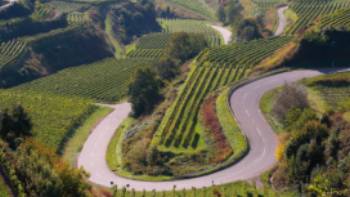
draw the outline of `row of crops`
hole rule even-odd
[[[321,0],[310,0],[306,1],[300,0],[296,0],[298,1],[293,1],[293,3],[291,3],[290,8],[298,15],[298,19],[295,24],[294,24],[289,28],[287,30],[287,34],[294,34],[300,31],[303,31],[310,25],[318,18],[322,16],[334,13],[339,10],[347,8],[350,8],[350,1],[346,0],[327,0],[329,1]]]
[[[225,46],[218,48],[213,48],[208,50],[207,53],[204,53],[200,56],[199,61],[206,61],[212,63],[210,64],[231,65],[250,66],[259,63],[263,59],[271,55],[271,52],[289,42],[293,38],[289,37],[274,37],[274,38],[259,40],[255,40],[245,44],[239,45]]]
[[[110,58],[94,63],[77,67],[65,69],[53,75],[30,82],[16,88],[18,89],[52,93],[60,95],[75,96],[92,99],[102,102],[112,102],[120,99],[126,95],[129,83],[133,75],[138,68],[144,68],[152,65],[152,61],[144,59],[136,59],[115,60],[114,58]]]
[[[159,21],[161,25],[163,28],[164,32],[169,33],[181,32],[196,33],[205,35],[209,42],[212,47],[221,45],[222,41],[221,35],[215,30],[206,22],[204,21],[185,19],[178,19],[180,20],[174,19],[160,19]]]
[[[67,20],[69,24],[86,24],[90,22],[91,22],[91,20],[88,14],[89,13],[76,12],[72,12],[67,15]]]
[[[335,13],[321,18],[320,22],[320,26],[321,28],[334,27],[350,27],[350,9],[343,9],[345,10],[340,10]]]
[[[18,57],[25,49],[26,45],[25,43],[17,40],[11,40],[9,41],[0,43],[0,70],[6,66],[7,65],[14,62]]]
[[[137,44],[137,47],[143,49],[160,49],[165,48],[170,38],[171,34],[167,33],[150,33],[152,34],[148,34],[140,38]]]
[[[128,59],[129,58],[148,58],[153,59],[160,58],[164,53],[164,49],[166,46],[170,38],[171,34],[167,33],[152,33],[144,36],[140,38],[136,45],[136,48],[127,54]]]
[[[259,40],[246,43],[208,50],[202,54],[198,61],[198,65],[194,68],[177,97],[172,107],[168,110],[159,127],[156,133],[153,144],[158,146],[161,150],[174,150],[182,152],[192,151],[196,149],[201,140],[200,138],[202,132],[198,127],[198,116],[201,104],[206,96],[211,92],[221,87],[230,83],[241,79],[246,76],[250,68],[260,61],[272,54],[277,49],[281,47],[288,42],[290,38],[281,37],[268,40]]]

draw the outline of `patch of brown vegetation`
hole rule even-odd
[[[215,153],[213,155],[211,159],[212,162],[217,163],[221,162],[225,160],[231,155],[233,154],[233,151],[224,134],[218,118],[216,114],[216,107],[215,103],[216,99],[216,96],[209,96],[211,97],[207,98],[202,106],[201,113],[202,118],[204,125],[207,129],[209,132],[211,138],[213,139],[214,143],[214,149]]]

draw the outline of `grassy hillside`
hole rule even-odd
[[[103,33],[93,28],[83,27],[77,27],[75,28],[61,29],[51,32],[23,38],[24,42],[27,43],[24,49],[16,45],[11,48],[7,48],[6,50],[15,49],[13,54],[15,58],[15,63],[9,62],[8,66],[4,63],[3,68],[0,72],[0,76],[2,79],[2,87],[7,87],[16,85],[40,77],[45,76],[67,67],[75,66],[99,60],[113,55],[112,50],[106,41]]]
[[[65,69],[53,75],[30,82],[16,88],[19,90],[31,90],[41,92],[59,94],[57,95],[75,96],[92,99],[99,102],[115,102],[126,96],[128,88],[128,84],[136,70],[139,68],[148,68],[153,65],[153,61],[144,59],[120,60],[116,60],[111,58],[94,63],[71,68]]]
[[[22,105],[28,113],[33,123],[33,131],[35,139],[56,151],[61,151],[65,143],[74,132],[74,129],[80,124],[82,120],[92,112],[95,108],[90,106],[90,100],[82,99],[75,97],[66,97],[54,95],[47,93],[44,94],[36,92],[22,90],[18,91],[14,90],[0,90],[0,96],[1,100],[0,109],[3,110],[18,104]]]
[[[217,0],[195,0],[191,1],[181,0],[156,0],[156,6],[164,10],[168,8],[177,16],[181,18],[203,19],[210,20],[215,20],[216,18],[215,13],[219,5]]]
[[[160,19],[159,21],[162,27],[164,32],[169,33],[182,32],[193,33],[204,34],[207,39],[212,47],[218,46],[222,44],[222,38],[220,33],[216,31],[211,27],[209,22],[202,21],[198,20],[180,19],[166,20],[168,19]]]

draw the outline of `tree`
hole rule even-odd
[[[161,98],[160,89],[161,85],[159,80],[155,78],[156,75],[151,70],[147,69],[145,70],[138,70],[133,81],[129,86],[129,89],[128,94],[130,97],[130,102],[132,103],[133,115],[136,117],[141,116],[139,115],[151,113],[155,105],[159,102]]]
[[[189,59],[192,58],[205,48],[209,46],[209,45],[204,35],[200,34],[191,34],[183,32],[179,32],[181,33],[176,33],[172,35],[168,44],[166,48],[167,56],[172,58],[181,62],[184,62]]]
[[[252,19],[246,19],[241,22],[238,27],[237,38],[237,39],[239,42],[243,42],[252,40],[262,38],[262,36],[260,32],[259,26],[256,20]]]
[[[169,80],[174,78],[179,72],[179,68],[176,62],[172,59],[168,57],[164,57],[166,58],[162,58],[158,64],[156,65],[157,69],[157,72],[161,79],[165,80]]]
[[[220,5],[217,11],[217,16],[220,22],[221,21],[223,23],[225,23],[226,19],[226,15],[224,6],[222,5]]]
[[[6,109],[4,113],[0,113],[0,134],[1,138],[5,140],[9,145],[11,148],[16,149],[18,145],[22,142],[25,137],[33,135],[32,134],[31,130],[32,128],[32,124],[30,119],[22,106],[18,105],[19,106],[14,107],[11,114]]]

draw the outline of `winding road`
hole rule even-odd
[[[17,0],[5,0],[3,1],[8,3],[7,4],[0,6],[0,11],[1,11],[13,5]]]
[[[224,44],[229,44],[232,38],[231,35],[232,37],[232,32],[228,29],[225,27],[215,25],[211,25],[212,28],[219,32],[222,36],[224,40]]]
[[[281,35],[284,31],[287,25],[287,18],[284,13],[289,7],[287,5],[285,6],[279,7],[277,12],[278,12],[279,23],[274,35],[277,36]]]
[[[235,165],[209,175],[189,179],[160,182],[147,182],[127,179],[116,175],[109,169],[105,160],[106,152],[109,142],[115,131],[122,121],[127,116],[130,111],[130,104],[126,103],[113,106],[115,110],[104,119],[93,131],[86,142],[78,159],[78,166],[84,168],[91,175],[89,180],[94,183],[108,187],[110,187],[112,182],[120,187],[128,185],[136,190],[158,190],[156,191],[171,190],[175,184],[177,189],[189,189],[193,187],[199,188],[211,186],[213,182],[216,184],[222,184],[242,180],[249,180],[258,176],[263,172],[271,168],[275,163],[274,153],[277,145],[277,138],[273,131],[265,119],[259,108],[259,102],[264,93],[270,90],[289,82],[294,82],[307,77],[313,77],[322,74],[321,72],[312,70],[297,70],[268,77],[261,79],[243,86],[238,89],[231,95],[230,102],[231,107],[243,133],[247,136],[250,146],[250,151],[244,158]]]
[[[277,144],[277,137],[265,119],[259,107],[260,100],[264,93],[286,83],[294,82],[308,77],[312,77],[323,74],[322,72],[313,70],[298,70],[279,74],[254,81],[235,90],[230,97],[230,106],[238,123],[244,135],[246,135],[250,145],[250,150],[246,156],[236,164],[214,173],[199,177],[189,179],[158,182],[152,182],[132,180],[117,175],[109,169],[105,159],[108,145],[114,133],[121,123],[128,115],[131,111],[131,107],[129,103],[125,103],[114,105],[105,105],[114,109],[107,117],[100,122],[90,135],[83,148],[78,158],[78,167],[84,168],[90,175],[89,180],[94,183],[103,186],[110,187],[115,184],[119,187],[128,186],[138,191],[145,190],[154,190],[159,191],[172,190],[175,184],[177,189],[186,189],[206,187],[210,186],[214,183],[221,184],[242,180],[251,180],[272,167],[276,162],[274,155]],[[229,42],[227,33],[224,34],[226,38],[225,42]],[[220,32],[225,31],[220,28]]]

